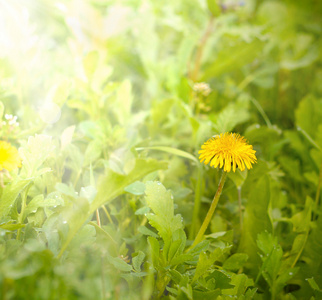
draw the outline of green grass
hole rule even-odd
[[[23,1],[0,2],[0,139],[18,148],[23,167],[7,172],[1,169],[0,204],[0,299],[138,299],[272,299],[322,299],[322,219],[321,211],[322,161],[321,17],[322,5],[317,1],[206,1],[100,0],[82,1]],[[226,132],[238,132],[255,148],[258,162],[249,170],[229,173],[214,215],[201,242],[191,247],[204,220],[219,183],[222,171],[198,162],[198,150],[211,136]]]

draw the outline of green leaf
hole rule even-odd
[[[137,181],[124,188],[125,191],[130,193],[134,195],[143,195],[145,191],[145,184],[143,182]]]
[[[178,271],[174,269],[170,269],[169,272],[171,278],[175,283],[179,284],[183,279],[183,278],[182,274],[178,272]]]
[[[98,193],[91,206],[91,212],[93,212],[100,206],[113,200],[118,196],[124,192],[124,188],[128,186],[132,183],[143,177],[148,174],[158,170],[167,168],[167,163],[163,162],[159,162],[155,160],[151,159],[145,160],[141,159],[137,159],[135,165],[133,169],[129,174],[125,175],[121,175],[114,172],[110,170],[108,170],[105,176],[99,181],[98,186]]]
[[[9,214],[12,208],[13,207],[18,196],[30,183],[32,179],[27,179],[25,180],[18,180],[14,181],[9,184],[6,185],[2,192],[0,204],[0,219],[1,219]]]
[[[13,231],[17,230],[17,229],[25,227],[25,224],[16,224],[11,221],[9,222],[0,224],[0,228],[4,230],[8,230]]]
[[[201,252],[199,258],[194,276],[192,280],[192,282],[194,282],[208,271],[210,267],[214,264],[214,262],[220,259],[223,255],[223,250],[220,248],[216,248],[209,256],[205,253],[207,252]]]
[[[304,210],[294,215],[291,219],[293,226],[293,231],[298,233],[293,242],[292,248],[286,259],[283,262],[282,269],[289,269],[294,267],[299,259],[305,247],[311,226],[311,217],[312,213],[313,201],[310,197],[307,196],[306,202]]]
[[[209,10],[214,17],[215,15],[215,17],[220,15],[221,11],[221,10],[218,4],[217,5],[217,0],[207,0],[207,5]]]
[[[257,247],[256,245],[257,235],[266,230],[271,233],[272,229],[272,222],[269,214],[270,196],[270,182],[268,176],[264,174],[252,188],[246,208],[244,216],[244,223],[242,235],[240,245],[238,252],[246,253],[249,257],[249,258],[246,264],[247,267],[252,268],[257,271],[258,266],[261,262],[257,253]]]
[[[217,116],[213,126],[214,126],[215,131],[219,133],[229,132],[233,130],[236,125],[246,122],[249,119],[250,115],[247,108],[242,105],[238,105],[238,103],[236,104],[231,104],[224,108]]]
[[[164,186],[159,182],[146,182],[146,201],[148,205],[152,210],[154,214],[148,214],[147,217],[150,224],[158,230],[159,234],[165,242],[172,240],[172,233],[179,229],[183,229],[182,219],[180,215],[174,216],[174,206],[172,197],[171,192],[166,190]]]
[[[64,204],[63,203],[63,201],[59,198],[46,198],[45,200],[43,194],[39,195],[38,195],[31,200],[28,204],[24,212],[24,215],[27,216],[28,214],[36,212],[39,207],[51,207]]]
[[[314,292],[316,299],[321,299],[322,297],[322,290],[318,285],[313,277],[306,280],[309,282],[309,283],[311,287],[314,291]]]
[[[209,291],[203,292],[204,291],[193,290],[193,299],[196,300],[216,299],[220,299],[218,298],[221,294],[221,290],[220,289],[216,289],[216,290]]]
[[[137,255],[132,258],[132,262],[134,270],[137,272],[141,272],[141,264],[143,263],[145,256],[145,254],[141,251],[139,251]]]
[[[228,173],[228,177],[233,181],[237,188],[240,188],[243,184],[245,181],[247,177],[248,172],[246,168],[244,171],[239,171],[241,170],[237,169],[236,172],[230,172]]]
[[[210,242],[207,240],[203,240],[203,241],[199,243],[194,247],[188,251],[188,254],[193,255],[191,256],[199,255],[201,251],[206,251],[208,249],[209,245]]]
[[[185,232],[181,229],[174,231],[172,236],[172,240],[167,253],[166,244],[163,250],[166,257],[169,263],[173,266],[178,263],[178,261],[174,260],[182,254],[186,244],[186,237]]]
[[[235,253],[226,260],[223,265],[223,268],[228,270],[235,271],[239,270],[240,268],[244,266],[248,259],[248,255],[243,253]]]
[[[208,276],[207,276],[206,280],[208,280],[212,278],[215,279],[216,288],[223,289],[228,289],[233,287],[234,286],[230,284],[231,278],[225,271],[220,270],[216,270],[213,272]]]
[[[235,287],[232,289],[228,289],[223,291],[223,294],[226,294],[232,296],[237,296],[236,299],[245,299],[241,296],[243,296],[247,288],[254,285],[254,284],[253,280],[247,277],[247,275],[243,274],[232,274],[232,276],[230,284],[231,284]]]
[[[99,59],[99,53],[96,51],[92,51],[86,54],[86,55],[83,59],[83,67],[86,75],[88,79],[91,79],[98,65]]]
[[[125,261],[118,257],[113,257],[109,255],[106,255],[107,260],[113,265],[116,269],[117,270],[125,272],[129,272],[132,271],[132,266],[126,263]]]
[[[204,75],[201,80],[203,81],[207,81],[207,78],[217,78],[222,74],[237,70],[243,66],[253,61],[260,53],[264,43],[256,39],[252,41],[247,43],[240,40],[235,41],[231,39],[229,45],[224,45],[220,52],[216,55],[214,55],[214,61],[206,66]]]
[[[28,139],[28,144],[18,149],[22,160],[22,168],[20,174],[22,177],[27,178],[38,176],[51,170],[47,168],[39,169],[47,158],[53,151],[55,147],[52,141],[52,137],[43,134],[39,135],[36,134],[35,136],[30,136]]]
[[[319,100],[315,99],[312,95],[308,95],[310,96],[305,97],[300,103],[296,111],[295,112],[296,124],[300,127],[305,131],[314,139],[316,134],[317,130],[316,130],[321,123],[322,115],[322,100]]]
[[[139,228],[138,226],[138,232],[143,233],[141,234],[151,236],[157,238],[159,237],[156,233],[144,226],[140,226]]]
[[[84,198],[77,198],[77,199],[74,203],[74,207],[66,207],[64,211],[63,212],[63,217],[69,228],[68,233],[61,248],[61,250],[58,256],[59,258],[67,248],[70,243],[78,231],[89,217],[90,217],[89,210],[90,206],[88,200]]]
[[[281,292],[284,287],[290,279],[291,279],[298,273],[299,269],[300,268],[292,268],[284,270],[282,273],[280,273],[276,281],[275,286],[275,293],[277,293]]]
[[[120,86],[118,90],[117,91],[117,95],[116,104],[118,108],[115,113],[116,113],[120,124],[124,126],[124,125],[128,124],[131,119],[131,109],[133,100],[131,83],[129,80],[125,80]]]
[[[101,141],[96,140],[92,140],[88,145],[86,149],[84,157],[83,166],[87,166],[94,162],[99,158],[100,158],[102,151],[102,145]]]
[[[280,291],[284,285],[286,281],[290,279],[295,271],[287,270],[287,273],[282,273],[280,279],[278,279],[282,262],[283,251],[281,246],[277,243],[277,238],[272,236],[272,234],[265,231],[258,235],[257,244],[259,248],[264,254],[260,256],[263,262],[260,272],[271,288],[272,295],[276,295]]]
[[[150,248],[150,252],[152,260],[152,261],[154,268],[158,269],[159,264],[160,250],[160,246],[158,241],[156,238],[149,236],[148,239],[148,243]]]

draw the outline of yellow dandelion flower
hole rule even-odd
[[[4,169],[8,171],[11,171],[16,168],[21,166],[21,160],[17,149],[9,143],[4,141],[0,141],[0,171]]]
[[[247,144],[246,139],[238,134],[234,133],[226,133],[218,135],[211,138],[201,146],[202,150],[199,151],[199,160],[207,165],[210,161],[210,166],[217,168],[219,164],[220,168],[224,167],[224,172],[230,172],[231,168],[235,173],[236,165],[241,171],[245,170],[245,165],[248,169],[252,169],[252,164],[256,163],[257,159],[255,155],[255,151],[251,145]]]

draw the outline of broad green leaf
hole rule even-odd
[[[237,299],[243,299],[242,294],[243,296],[247,288],[254,285],[254,284],[253,280],[247,277],[247,275],[243,274],[232,274],[230,284],[234,286],[234,288],[232,289],[223,290],[222,293],[228,295],[232,296],[236,296]]]
[[[301,269],[298,275],[301,274],[304,279],[315,276],[314,277],[316,281],[319,286],[322,286],[322,281],[320,280],[321,268],[321,263],[322,243],[321,239],[322,233],[322,218],[318,218],[317,220],[313,222],[312,227],[306,241],[304,249],[301,258],[301,262],[305,260],[305,264],[301,263]]]
[[[189,254],[179,254],[181,255],[176,255],[171,261],[171,266],[176,266],[184,263],[191,262],[196,259],[195,258],[193,255]]]
[[[176,283],[179,284],[183,279],[183,277],[181,273],[174,269],[170,269],[169,272],[170,275],[172,280]]]
[[[209,245],[209,240],[203,240],[203,241],[199,243],[193,248],[188,251],[188,254],[193,255],[191,256],[199,255],[201,251],[206,251],[208,249]]]
[[[24,248],[29,251],[32,252],[40,252],[46,249],[46,246],[44,242],[40,240],[36,239],[27,239],[25,243],[24,244]]]
[[[28,139],[28,143],[24,146],[19,149],[19,153],[22,159],[22,168],[20,174],[22,177],[27,178],[36,176],[51,170],[47,168],[39,170],[39,169],[47,158],[53,151],[55,147],[52,141],[52,137],[43,134],[39,135],[36,134],[35,136],[30,136]]]
[[[0,228],[4,230],[14,231],[21,228],[25,227],[25,224],[16,224],[12,222],[6,222],[8,223],[4,223],[0,224]]]
[[[159,237],[156,233],[144,226],[140,226],[139,228],[138,226],[138,232],[143,233],[141,234],[151,236],[157,238]]]
[[[204,291],[193,290],[193,299],[196,300],[214,299],[220,299],[218,298],[221,294],[221,290],[219,289],[215,289],[217,290],[202,292]]]
[[[159,234],[166,243],[171,241],[173,232],[179,229],[183,229],[182,219],[180,215],[174,215],[174,209],[173,198],[170,191],[167,191],[163,185],[159,182],[146,182],[146,201],[148,205],[152,210],[154,214],[148,214],[147,217],[151,225],[158,230]]]
[[[266,230],[271,233],[272,229],[272,222],[269,214],[270,196],[270,182],[268,176],[264,174],[252,188],[249,197],[244,216],[244,220],[243,229],[241,240],[238,252],[246,253],[249,257],[249,258],[246,264],[249,268],[254,268],[256,271],[260,262],[259,257],[257,253],[257,249],[256,242],[258,234]]]
[[[311,222],[312,209],[313,205],[313,200],[307,196],[305,207],[303,211],[294,215],[291,219],[293,225],[293,229],[297,234],[293,242],[291,251],[287,254],[287,258],[283,261],[283,265],[282,269],[286,269],[293,268],[300,257],[303,251],[306,244],[309,233]]]
[[[228,289],[233,287],[234,286],[230,284],[231,278],[231,277],[227,272],[220,270],[214,270],[206,279],[208,280],[213,278],[214,279],[215,279],[216,288],[223,289]]]
[[[169,247],[169,250],[166,249],[166,244],[163,249],[165,255],[167,259],[171,264],[173,266],[178,261],[173,261],[182,254],[186,244],[186,237],[185,232],[181,229],[174,231],[172,237],[172,241]]]
[[[216,17],[220,15],[221,11],[221,10],[216,0],[207,0],[207,4],[208,8],[212,15]]]
[[[62,150],[68,145],[72,142],[72,140],[75,130],[76,126],[74,125],[67,127],[62,133],[60,140],[61,144],[61,148]]]
[[[241,170],[237,169],[236,172],[230,172],[228,173],[228,177],[233,181],[237,188],[240,188],[243,184],[247,177],[248,172],[246,168],[244,171],[239,171]]]
[[[282,290],[289,280],[290,280],[298,273],[299,269],[300,268],[289,268],[291,269],[287,269],[280,273],[275,283],[275,293],[277,294],[282,291]]]
[[[89,213],[90,205],[87,199],[81,198],[77,198],[74,202],[74,206],[72,207],[66,208],[63,212],[63,216],[64,220],[68,225],[68,233],[61,248],[61,250],[58,256],[59,258],[67,248],[70,243],[76,234],[82,226],[91,215],[91,213]]]
[[[136,272],[140,272],[141,270],[141,264],[143,263],[145,256],[145,254],[141,251],[139,251],[137,255],[132,258],[132,261],[133,267]]]
[[[316,299],[318,299],[322,298],[322,290],[318,285],[315,280],[313,276],[312,278],[307,279],[307,280],[309,283],[311,287],[314,291],[314,293],[316,297]]]
[[[132,271],[132,266],[126,263],[125,261],[118,257],[113,257],[109,255],[106,255],[107,259],[116,269],[117,270],[125,272],[128,272]]]
[[[85,152],[84,157],[83,166],[87,166],[94,162],[101,156],[102,150],[102,145],[101,141],[96,140],[92,140],[88,145]]]
[[[91,215],[97,209],[106,203],[110,202],[123,193],[125,187],[152,172],[161,169],[165,169],[167,165],[166,163],[156,161],[151,159],[145,160],[141,159],[137,159],[134,169],[127,175],[121,175],[114,172],[108,169],[106,175],[102,178],[98,184],[98,190],[95,199],[89,204],[88,208],[87,205],[79,207],[80,213],[76,211],[72,212],[71,210],[69,217],[70,222],[68,222],[69,228],[68,236],[65,241],[59,254],[59,258],[62,255],[77,232]]]
[[[201,252],[199,258],[194,276],[192,280],[192,282],[194,282],[198,280],[198,278],[205,274],[213,264],[223,256],[223,250],[220,248],[216,248],[213,252],[209,254],[209,256],[205,253],[207,252]]]
[[[124,192],[124,188],[148,174],[158,170],[167,168],[167,163],[163,162],[159,162],[155,160],[151,159],[145,160],[141,159],[137,159],[134,169],[130,173],[126,175],[121,175],[109,170],[107,172],[105,176],[99,181],[98,186],[98,192],[96,197],[91,205],[91,212],[93,212],[100,206],[113,200],[118,196]]]
[[[246,122],[249,119],[250,115],[247,108],[236,104],[232,104],[230,105],[229,105],[220,112],[216,118],[215,121],[213,125],[216,132],[221,133],[232,131],[236,125]]]
[[[240,269],[245,264],[248,259],[248,255],[243,253],[235,253],[226,260],[223,265],[223,268],[229,270],[236,271]]]
[[[248,43],[241,41],[231,41],[231,45],[227,46],[223,46],[223,48],[218,54],[214,56],[214,61],[206,66],[204,75],[202,78],[205,82],[207,78],[213,78],[229,72],[234,71],[251,62],[259,55],[263,46],[263,42],[259,40],[254,40]]]
[[[145,184],[143,182],[137,181],[124,188],[125,191],[130,193],[134,195],[143,195],[145,191]]]
[[[53,213],[52,215],[47,218],[43,225],[42,229],[45,235],[47,240],[48,248],[54,255],[58,254],[60,250],[62,242],[61,240],[66,238],[66,237],[68,233],[68,225],[61,214]]]
[[[148,245],[149,243],[151,257],[154,268],[158,269],[159,264],[160,250],[160,246],[158,241],[156,238],[149,236],[148,239]]]
[[[43,193],[33,198],[28,204],[24,212],[24,216],[27,216],[28,214],[36,212],[39,207],[51,207],[63,204],[62,201],[58,201],[61,199],[54,199],[48,198],[50,199],[44,199]]]
[[[296,111],[295,112],[296,122],[297,126],[301,127],[302,129],[314,139],[317,131],[318,126],[321,124],[322,114],[322,100],[318,100],[313,97],[314,96],[308,95],[310,96],[305,97],[300,103]]]
[[[166,190],[164,186],[159,182],[146,182],[146,202],[153,212],[146,215],[151,225],[158,230],[159,235],[161,236],[164,242],[163,254],[168,263],[172,265],[171,261],[178,256],[181,255],[185,247],[186,241],[186,237],[183,230],[182,217],[179,215],[174,216],[174,207],[173,198],[170,192]]]
[[[14,205],[17,198],[20,193],[31,183],[31,179],[28,179],[24,180],[20,180],[14,181],[9,184],[6,185],[2,192],[0,204],[0,219],[8,215]]]

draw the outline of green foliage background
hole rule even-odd
[[[321,21],[322,1],[260,0],[233,1],[197,0],[185,1],[121,0],[13,1],[0,1],[0,136],[17,147],[23,161],[23,168],[3,176],[4,185],[0,190],[0,299],[322,299],[322,232],[321,199],[322,171],[322,114]],[[251,171],[230,173],[217,209],[203,241],[194,248],[189,248],[205,216],[218,185],[220,171],[198,162],[199,147],[212,135],[230,131],[241,133],[254,146],[258,161]],[[9,121],[10,114],[17,117],[18,124]]]

